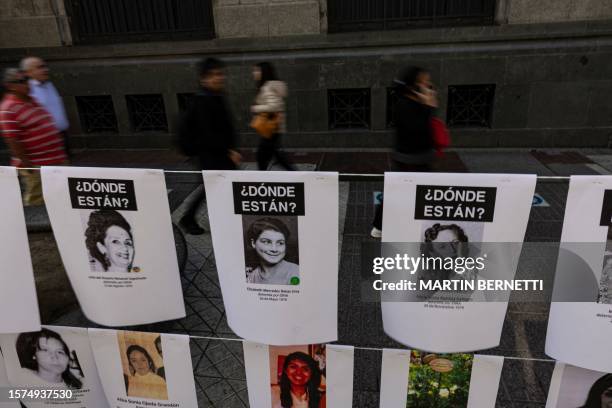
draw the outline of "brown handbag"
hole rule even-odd
[[[254,129],[260,136],[267,139],[272,137],[272,135],[278,131],[279,127],[279,120],[280,116],[279,114],[263,113],[259,113],[254,116],[249,126]]]

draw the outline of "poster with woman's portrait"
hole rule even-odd
[[[9,388],[10,386],[7,375],[2,351],[0,348],[0,388]],[[0,408],[21,408],[19,402],[12,402],[4,401],[0,400]]]
[[[197,406],[188,336],[141,332],[90,329],[89,334],[103,387],[107,398],[113,407],[122,408],[137,408],[143,406],[164,406],[180,408],[189,408]]]
[[[503,357],[478,355],[461,353],[443,354],[411,350],[384,349],[382,357],[380,408],[414,408],[427,407],[450,408],[489,408],[495,406],[503,362]]]
[[[42,167],[43,191],[48,212],[62,260],[84,314],[92,321],[107,326],[128,326],[181,318],[185,315],[177,258],[163,171],[155,170],[67,167]]]
[[[536,175],[456,174],[432,173],[385,173],[385,183],[382,243],[385,254],[385,243],[402,243],[406,249],[404,254],[411,258],[424,260],[412,278],[419,285],[419,281],[428,282],[432,286],[423,286],[421,291],[407,294],[413,297],[396,301],[385,299],[381,302],[384,331],[395,340],[410,347],[442,353],[461,353],[499,346],[507,305],[507,297],[490,301],[489,294],[477,288],[480,280],[513,280],[515,275],[521,248],[524,239],[536,182]],[[457,289],[446,289],[439,285],[450,281],[458,283]],[[430,266],[423,267],[426,259]]]
[[[249,396],[249,402],[251,406],[274,408],[295,407],[321,408],[330,407],[352,407],[352,399],[354,351],[352,347],[320,344],[296,346],[269,346],[256,343],[243,342],[243,346]]]
[[[56,399],[51,399],[44,401],[30,401],[24,402],[28,408],[64,405],[72,407],[85,408],[108,408],[108,404],[102,390],[86,329],[69,327],[53,326],[43,326],[40,331],[0,335],[0,345],[5,361],[9,384],[13,387],[26,387],[67,390],[71,392],[71,397],[62,400]]]
[[[227,171],[203,171],[215,258],[229,327],[242,338],[267,344],[280,345],[307,344],[337,340],[338,242],[338,173]]]
[[[562,363],[556,363],[551,382],[547,399],[546,408],[607,408],[612,407],[612,374],[589,370]]]
[[[40,330],[40,319],[33,272],[20,189],[16,169],[12,167],[0,167],[0,215],[0,263],[2,267],[0,271],[0,333],[16,333],[24,331]]]
[[[602,372],[612,372],[612,359],[600,357],[609,355],[609,346],[612,335],[612,313],[610,313],[612,272],[612,176],[571,176],[565,211],[560,248],[556,269],[552,304],[550,309],[545,352],[553,358],[575,366]]]

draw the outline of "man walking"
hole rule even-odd
[[[44,165],[56,165],[65,164],[67,160],[61,136],[50,114],[39,104],[29,96],[29,90],[28,77],[18,69],[10,68],[5,71],[3,81],[7,91],[0,104],[0,132],[11,153],[11,165],[25,168],[38,167]],[[20,170],[25,182],[24,205],[43,205],[42,189],[40,172],[35,170]]]
[[[198,63],[198,71],[200,80],[201,90],[194,96],[194,100],[179,127],[179,139],[182,140],[182,145],[189,145],[188,154],[199,157],[201,170],[234,170],[240,162],[241,156],[235,149],[237,136],[233,124],[233,119],[224,95],[225,85],[224,62],[214,58],[207,58]],[[195,218],[196,212],[200,204],[206,198],[203,190],[192,203],[180,222],[181,227],[189,234],[198,235],[205,232],[198,224]]]
[[[31,56],[23,59],[20,64],[20,68],[29,78],[30,92],[30,96],[34,99],[50,113],[55,123],[56,127],[61,133],[63,140],[66,153],[70,155],[68,134],[69,124],[62,99],[55,87],[49,79],[49,68],[45,61],[40,58]]]

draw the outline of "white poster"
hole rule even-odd
[[[262,408],[305,407],[323,407],[346,408],[352,407],[353,387],[354,348],[350,346],[316,344],[297,346],[271,346],[243,341],[244,358],[250,406]]]
[[[141,332],[121,331],[102,329],[89,329],[90,340],[106,396],[112,408],[172,407],[177,408],[188,408],[197,407],[197,402],[188,336]]]
[[[612,407],[612,374],[589,370],[562,363],[556,363],[550,385],[549,390],[546,408],[608,408]]]
[[[415,259],[427,255],[453,261],[466,260],[469,256],[476,262],[482,262],[484,270],[471,270],[462,275],[458,268],[436,272],[440,280],[463,280],[470,276],[475,280],[513,280],[527,224],[536,182],[536,175],[412,173],[386,173],[384,191],[383,240],[383,253],[385,249],[384,243],[411,243],[413,248],[410,256]],[[446,353],[466,352],[499,346],[508,301],[487,301],[486,292],[477,290],[470,294],[470,301],[445,301],[441,291],[435,292],[433,297],[420,301],[382,301],[383,326],[386,334],[401,343],[414,348]]]
[[[612,176],[572,176],[567,199],[561,243],[555,278],[555,291],[550,310],[545,350],[547,354],[560,361],[584,368],[605,372],[612,372],[612,354],[610,350],[610,341],[612,334]]]
[[[282,345],[319,343],[337,340],[338,238],[338,173],[306,172],[204,171],[204,178],[214,250],[228,323],[234,332],[245,339],[267,344]]]
[[[43,326],[40,331],[0,335],[0,346],[4,355],[9,384],[14,388],[23,388],[32,387],[42,389],[58,389],[58,394],[48,400],[24,400],[23,404],[29,408],[60,406],[79,408],[109,408],[103,392],[88,338],[87,329],[55,326]]]
[[[412,350],[384,349],[382,358],[380,408],[409,408],[432,407],[475,408],[490,408],[495,406],[504,357],[467,354],[437,354]]]
[[[16,169],[12,167],[0,167],[0,227],[0,262],[2,266],[0,270],[0,333],[14,333],[40,330],[40,319],[34,279],[20,189]]]
[[[9,388],[10,386],[7,375],[4,360],[1,348],[0,351],[0,388]],[[0,400],[0,408],[20,408],[20,406],[17,398],[14,399],[15,402],[4,401]],[[14,395],[7,395],[12,400]]]
[[[185,313],[163,170],[62,167],[42,167],[42,176],[44,196],[54,233],[64,265],[84,314],[92,321],[107,326],[137,325],[185,317]]]

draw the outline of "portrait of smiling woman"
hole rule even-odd
[[[133,266],[135,251],[134,239],[131,226],[125,218],[118,212],[114,210],[95,210],[89,216],[85,232],[85,241],[89,254],[92,272],[139,272],[139,268]]]
[[[152,357],[144,347],[137,345],[130,345],[126,351],[126,355],[129,367],[129,372],[126,383],[126,391],[128,396],[167,400],[168,396],[166,381],[162,377],[157,374],[157,369]]]
[[[246,228],[245,241],[245,258],[246,262],[245,269],[247,283],[279,285],[298,285],[300,281],[299,272],[299,266],[297,262],[297,240],[291,232],[287,224],[293,223],[292,227],[293,231],[297,231],[297,217],[284,217],[286,221],[276,217],[255,218]]]
[[[317,363],[311,356],[303,352],[297,351],[286,356],[283,363],[279,384],[272,386],[272,408],[326,408],[326,400],[324,392],[322,392],[322,377],[321,372]]]
[[[43,386],[58,385],[80,390],[83,385],[83,375],[75,352],[71,352],[67,344],[57,332],[44,328],[38,332],[21,333],[16,340],[16,351],[21,365],[24,370],[24,378],[27,378],[27,383],[32,386]]]

